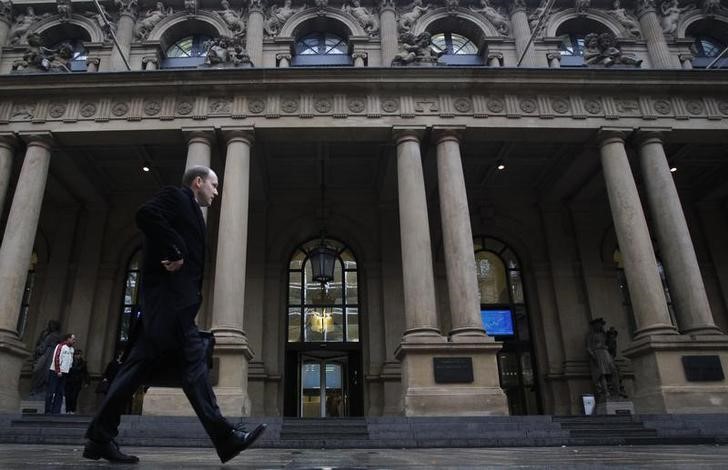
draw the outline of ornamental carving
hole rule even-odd
[[[111,112],[114,116],[119,117],[121,117],[125,115],[129,112],[129,106],[127,103],[123,102],[114,102],[111,107]]]
[[[635,0],[635,4],[636,12],[638,17],[646,13],[656,11],[655,0]]]
[[[502,113],[505,109],[505,103],[503,99],[499,98],[490,98],[487,103],[487,109],[493,113]]]
[[[189,115],[192,111],[194,106],[192,101],[185,99],[176,102],[176,113],[180,115]]]
[[[162,107],[161,99],[153,98],[152,99],[148,99],[144,101],[143,106],[143,110],[145,114],[152,116],[157,115],[161,111]]]
[[[125,14],[135,18],[138,12],[138,0],[114,0],[114,4],[118,9],[120,14]]]
[[[33,7],[28,6],[25,13],[18,15],[8,34],[8,42],[13,45],[27,43],[28,32],[32,25],[52,15],[49,13],[45,13],[41,15],[36,15],[34,11]]]
[[[351,0],[345,2],[342,7],[343,11],[354,17],[357,21],[364,29],[370,37],[374,37],[378,36],[380,27],[378,18],[368,9],[361,6],[360,0]]]
[[[704,113],[705,109],[703,103],[699,100],[689,100],[685,103],[685,107],[688,113],[694,115],[699,115]]]
[[[118,15],[113,15],[108,12],[107,11],[104,6],[99,3],[100,12],[94,8],[94,9],[88,11],[84,11],[83,15],[95,21],[104,33],[106,39],[111,39],[111,32],[116,32],[116,27]]]
[[[146,39],[157,24],[167,16],[174,13],[173,7],[166,8],[162,2],[157,2],[155,9],[148,10],[142,15],[142,18],[137,21],[134,27],[134,31],[135,37],[142,40]]]
[[[521,110],[525,113],[532,113],[536,111],[538,106],[536,100],[532,98],[525,98],[520,101],[519,106]]]
[[[636,59],[632,56],[624,53],[619,49],[616,38],[612,32],[600,33],[602,34],[593,33],[587,34],[585,38],[584,62],[590,66],[602,66],[609,67],[615,65],[627,65],[637,67],[641,66],[642,60]]]
[[[231,9],[228,0],[221,0],[221,10],[215,11],[222,19],[231,31],[236,35],[241,35],[245,33],[246,29],[246,24],[241,11]]]
[[[333,102],[331,98],[325,97],[327,98],[320,98],[316,99],[314,103],[314,107],[318,113],[326,113],[330,112],[333,106]]]
[[[400,50],[394,57],[391,63],[392,66],[425,65],[434,65],[438,60],[439,55],[431,48],[431,34],[425,31],[415,36],[411,33],[407,32],[400,34]]]
[[[728,115],[728,101],[719,101],[718,104],[718,108],[721,113],[725,115]]]
[[[286,96],[281,99],[281,108],[284,112],[289,113],[294,113],[298,110],[299,106],[298,99],[294,97],[290,96]]]
[[[673,35],[677,29],[679,20],[681,16],[684,13],[694,8],[695,6],[691,5],[684,7],[680,7],[678,0],[667,0],[660,4],[661,24],[663,31],[663,33]]]
[[[16,120],[31,120],[34,116],[36,105],[33,103],[16,103],[12,106],[10,114],[10,118]]]
[[[289,18],[299,11],[301,11],[303,7],[295,9],[292,6],[292,0],[284,0],[283,6],[278,6],[274,5],[270,7],[269,11],[264,23],[264,31],[267,36],[274,37],[278,35]]]
[[[711,16],[717,14],[721,8],[721,0],[702,0],[702,11],[707,15]]]
[[[578,15],[583,16],[585,16],[591,6],[591,0],[575,0],[575,9]]]
[[[22,59],[14,61],[12,65],[12,70],[16,72],[70,72],[70,61],[73,54],[71,45],[67,43],[62,43],[57,49],[51,49],[44,46],[44,42],[39,34],[33,33],[28,35],[26,39],[27,45],[23,53]]]
[[[208,105],[208,114],[230,114],[231,110],[231,105],[232,99],[229,97],[222,97],[220,98],[215,98],[211,99]]]
[[[67,106],[66,103],[58,102],[49,104],[48,113],[52,118],[59,118],[65,114]]]
[[[67,22],[70,20],[72,13],[72,7],[71,0],[57,0],[57,10],[59,18],[61,22]]]
[[[456,110],[461,113],[469,113],[472,109],[472,103],[470,99],[465,97],[460,97],[455,99],[453,105]]]
[[[349,110],[353,113],[360,113],[364,111],[366,106],[366,102],[364,98],[360,97],[353,97],[349,98],[347,106]]]
[[[529,25],[532,32],[539,36],[542,36],[545,26],[548,22],[548,18],[552,15],[553,10],[549,10],[548,14],[544,16],[548,2],[548,0],[542,0],[540,4],[528,17]]]
[[[593,98],[583,100],[584,109],[589,113],[593,115],[598,114],[602,112],[602,105],[600,101]]]
[[[501,35],[508,35],[510,28],[508,19],[498,10],[491,6],[489,0],[480,0],[480,8],[475,8],[470,5],[470,10],[476,13],[483,15],[498,31]]]
[[[205,58],[205,66],[231,67],[244,66],[253,66],[250,57],[243,45],[244,38],[237,35],[233,37],[227,37],[219,36],[203,43],[206,49]]]
[[[259,114],[264,111],[266,106],[265,101],[261,98],[254,98],[248,101],[248,108],[251,113],[255,114]]]
[[[430,5],[424,6],[422,0],[414,0],[411,4],[403,8],[405,12],[400,15],[398,22],[398,28],[400,32],[409,32],[412,28],[418,19],[430,9]]]
[[[615,0],[613,4],[613,9],[607,12],[613,17],[628,31],[630,35],[636,38],[641,37],[641,33],[639,21],[625,10],[625,8],[622,8],[620,0]]]
[[[617,110],[621,113],[635,113],[639,111],[639,103],[636,99],[626,98],[623,98],[615,100]]]
[[[382,100],[381,105],[382,110],[388,113],[393,113],[399,110],[399,101],[395,98],[386,98]]]
[[[95,103],[89,102],[83,102],[79,108],[79,112],[81,116],[87,118],[91,117],[95,115],[97,111],[97,107]]]
[[[0,18],[8,22],[8,23],[12,23],[12,4],[10,1],[6,1],[2,0],[4,1],[0,1]]]
[[[655,111],[662,115],[666,115],[672,112],[672,107],[669,101],[664,99],[660,99],[662,100],[657,100],[653,105],[653,109],[654,107]]]
[[[559,114],[564,114],[568,112],[570,108],[569,101],[563,98],[554,98],[551,102],[551,106],[554,111]]]

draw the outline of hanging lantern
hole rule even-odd
[[[311,250],[309,254],[311,263],[313,280],[317,281],[323,284],[330,282],[334,279],[334,272],[337,253],[338,251],[326,245],[323,239],[322,239],[320,244]]]

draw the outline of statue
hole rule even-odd
[[[167,9],[162,2],[156,2],[156,10],[148,10],[144,13],[144,17],[136,23],[134,28],[136,37],[140,39],[146,39],[157,24],[165,17],[173,13],[173,9],[171,7]]]
[[[575,8],[578,15],[585,15],[590,7],[591,5],[591,0],[575,0]]]
[[[617,47],[617,42],[615,37],[612,33],[608,32],[600,34],[592,33],[586,35],[585,40],[584,60],[587,65],[601,65],[609,67],[615,65],[631,65],[637,67],[641,65],[642,61],[624,53]]]
[[[71,0],[57,0],[57,11],[61,21],[66,22],[70,20],[72,13],[72,7]]]
[[[361,25],[370,37],[375,37],[379,32],[380,25],[376,15],[374,15],[366,8],[361,6],[360,0],[352,0],[350,5],[349,2],[345,2],[342,8],[342,10],[354,17]]]
[[[187,15],[196,15],[198,10],[198,5],[197,0],[184,0],[184,8]]]
[[[615,0],[613,5],[613,9],[609,11],[628,32],[634,37],[640,37],[641,33],[640,26],[638,20],[628,14],[624,8],[622,8],[620,0]]]
[[[229,0],[221,0],[221,6],[223,9],[216,12],[223,20],[231,31],[236,35],[241,35],[245,33],[246,27],[246,23],[242,16],[242,12],[238,12],[230,8]]]
[[[529,24],[531,31],[540,34],[545,26],[548,16],[541,20],[541,18],[544,14],[547,8],[548,0],[543,0],[540,4],[528,17]]]
[[[25,14],[18,15],[15,22],[10,29],[8,42],[13,45],[19,44],[27,42],[28,31],[33,24],[51,15],[48,13],[39,16],[35,14],[34,9],[30,6],[28,6]]]
[[[119,14],[128,14],[133,16],[131,17],[135,17],[137,11],[138,5],[138,0],[114,0],[114,4],[119,10]]]
[[[31,384],[31,396],[38,396],[44,399],[46,386],[48,377],[48,372],[52,358],[52,353],[55,347],[61,339],[60,326],[60,322],[54,320],[50,320],[46,328],[40,334],[35,344],[35,348],[33,354],[33,368]]]
[[[267,35],[274,37],[278,35],[288,19],[294,14],[298,12],[301,9],[292,9],[292,0],[284,0],[283,5],[279,7],[273,6],[270,8],[268,17],[264,24],[264,30]]]
[[[430,6],[422,6],[422,0],[414,0],[412,4],[405,8],[409,11],[400,15],[399,22],[399,32],[409,32],[420,17],[429,10]]]
[[[660,9],[662,16],[661,23],[664,34],[672,34],[677,30],[678,22],[680,15],[693,7],[690,6],[686,7],[680,7],[678,0],[667,0],[661,4]]]
[[[607,333],[604,329],[605,321],[601,318],[596,318],[590,322],[590,331],[586,339],[586,349],[589,355],[592,378],[596,391],[596,397],[597,401],[605,401],[610,398],[621,398],[619,371],[617,368],[615,360],[616,352],[616,333],[610,339]],[[615,357],[610,352],[609,341],[610,341],[615,352]]]
[[[404,66],[415,63],[436,63],[439,55],[432,50],[431,43],[431,34],[428,32],[421,33],[415,37],[412,33],[407,32],[400,35],[400,52],[396,54],[392,62],[391,66]]]
[[[245,65],[253,66],[249,56],[243,46],[241,36],[236,36],[231,38],[219,36],[203,43],[206,50],[205,59],[205,64],[209,66],[213,66],[217,65],[224,66],[230,65],[234,66]]]
[[[475,8],[470,5],[470,10],[476,13],[479,13],[486,17],[496,28],[500,34],[507,35],[509,34],[509,23],[506,17],[500,12],[489,4],[489,0],[480,0],[481,8]]]
[[[705,14],[711,16],[717,14],[721,8],[721,0],[703,0],[702,5],[702,9]]]
[[[70,72],[70,63],[73,53],[72,47],[67,43],[62,44],[58,49],[51,49],[44,47],[42,37],[36,33],[32,33],[27,36],[27,47],[23,54],[23,58],[14,62],[11,69],[15,71],[45,72],[49,71],[64,72]]]
[[[116,31],[116,23],[112,15],[108,13],[103,5],[99,4],[100,11],[92,10],[84,12],[84,16],[94,19],[100,27],[108,39],[111,36],[110,31]]]

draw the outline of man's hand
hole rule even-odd
[[[170,272],[174,272],[180,270],[184,262],[183,258],[178,260],[175,261],[163,260],[162,259],[161,263],[166,270]]]

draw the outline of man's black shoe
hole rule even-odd
[[[236,456],[255,442],[265,430],[267,426],[266,424],[261,424],[251,431],[247,433],[241,430],[237,427],[233,429],[231,435],[221,444],[217,448],[218,455],[222,463],[225,463]]]
[[[135,463],[139,462],[139,458],[135,456],[122,453],[115,442],[112,440],[104,443],[88,440],[83,451],[83,457],[88,459],[97,460],[102,458],[114,463]]]

